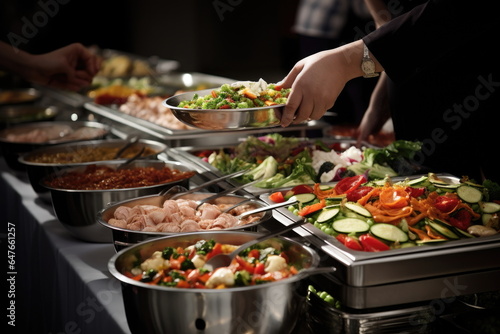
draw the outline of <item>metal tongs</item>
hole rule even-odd
[[[184,187],[180,186],[175,186],[164,190],[160,192],[160,196],[168,197],[168,199],[173,199],[185,195],[200,191],[211,185],[215,184],[224,180],[240,176],[247,172],[248,172],[249,169],[242,170],[213,179],[202,184],[196,187],[189,189],[189,190]]]

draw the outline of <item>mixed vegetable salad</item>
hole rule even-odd
[[[297,274],[299,269],[290,260],[286,250],[280,249],[276,243],[270,244],[262,243],[249,247],[238,255],[228,267],[223,267],[210,271],[203,268],[205,262],[215,255],[223,253],[230,253],[239,246],[218,243],[213,240],[201,240],[186,248],[178,247],[167,247],[160,251],[154,252],[151,257],[140,262],[125,275],[135,280],[150,284],[177,288],[218,289],[267,283],[284,279]]]
[[[195,153],[199,157],[216,168],[223,174],[229,174],[237,171],[249,169],[249,171],[236,180],[242,183],[247,183],[251,181],[261,179],[253,186],[267,189],[293,186],[303,184],[313,184],[319,182],[337,181],[345,177],[362,174],[371,179],[377,179],[389,176],[398,176],[403,171],[405,175],[412,175],[420,171],[420,167],[411,163],[414,154],[422,148],[419,142],[397,141],[384,148],[358,148],[353,146],[347,147],[338,142],[328,144],[319,139],[315,140],[306,140],[294,137],[285,137],[276,133],[264,136],[249,136],[232,149],[208,150]]]
[[[363,175],[347,177],[333,185],[324,184],[304,185],[297,186],[287,191],[277,191],[270,194],[269,199],[274,202],[282,202],[293,196],[300,200],[298,204],[288,207],[295,215],[305,217],[315,226],[327,234],[332,235],[348,248],[360,251],[383,251],[393,249],[440,243],[453,240],[494,235],[500,232],[500,186],[489,179],[480,184],[466,178],[459,180],[451,180],[430,173],[427,175],[392,183],[391,178],[370,181]]]
[[[186,100],[179,103],[178,107],[193,109],[241,109],[286,104],[290,89],[285,89],[275,84],[268,84],[261,79],[257,82],[236,82],[232,84],[224,84],[219,88],[212,90],[210,94],[203,96],[199,96],[196,93],[191,100]]]

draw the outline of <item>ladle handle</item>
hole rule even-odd
[[[234,254],[238,254],[242,251],[251,246],[260,242],[274,237],[289,231],[295,228],[305,224],[307,221],[304,217],[300,220],[296,221],[289,225],[285,225],[271,232],[249,241],[241,245],[235,250],[230,253]]]
[[[187,194],[199,191],[209,186],[217,183],[221,181],[242,175],[248,171],[248,169],[246,170],[242,170],[235,172],[231,174],[228,174],[218,178],[213,179],[202,184],[183,193],[183,194]]]
[[[215,195],[210,196],[198,201],[198,206],[204,203],[208,202],[212,200],[226,195],[232,193],[236,192],[244,188],[256,183],[260,181],[260,178],[259,180],[255,180],[245,184],[232,188],[230,188],[215,194]]]
[[[260,207],[255,209],[244,212],[238,216],[239,219],[254,214],[274,209],[296,204],[299,201],[295,200],[288,200],[288,201]]]

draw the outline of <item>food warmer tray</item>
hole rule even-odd
[[[191,146],[172,147],[167,150],[169,155],[176,159],[180,159],[188,162],[191,164],[198,165],[207,171],[209,171],[218,176],[222,176],[221,172],[216,168],[195,155],[193,154],[198,151],[228,149],[232,148],[238,145],[241,141],[245,140],[247,136],[252,135],[252,133],[245,132],[245,134],[241,133],[230,142],[226,141],[223,145],[217,144]],[[321,133],[317,133],[313,130],[306,133],[309,136],[302,136],[303,132],[298,134],[297,138],[304,138],[304,140],[320,140],[327,144],[338,144],[346,148],[355,145],[356,141],[355,139],[350,139],[346,138],[342,139],[337,139],[325,137],[323,135],[324,128],[320,129]],[[250,186],[245,188],[245,190],[257,196],[268,192],[271,190],[252,186]],[[366,143],[365,146],[373,147],[373,145]],[[302,129],[306,131],[311,129]]]
[[[162,141],[171,147],[190,146],[204,146],[208,141],[213,145],[220,145],[235,141],[242,136],[266,134],[270,132],[279,133],[283,133],[302,136],[315,132],[321,134],[328,128],[327,124],[321,121],[311,121],[306,124],[296,125],[285,128],[281,127],[248,129],[231,131],[217,132],[197,129],[183,130],[170,129],[154,123],[124,113],[111,107],[97,104],[92,102],[88,102],[83,105],[87,110],[100,116],[107,121],[111,121],[113,125],[123,126],[130,129],[140,132],[154,139]],[[123,132],[131,132],[125,130]]]
[[[300,227],[304,232],[304,236],[332,259],[337,269],[335,277],[343,283],[353,287],[367,287],[426,279],[437,279],[453,275],[466,275],[494,270],[500,270],[500,234],[492,236],[451,241],[438,245],[423,246],[391,250],[382,252],[362,252],[350,250],[333,237],[323,232],[310,223]],[[292,220],[297,220],[296,216],[285,208],[276,209],[276,219],[287,224]],[[265,203],[271,203],[268,197],[269,193],[258,195]],[[437,174],[441,178],[456,178],[448,174]],[[500,280],[496,279],[496,285],[500,290]],[[417,178],[422,175],[416,175],[408,178]],[[395,182],[404,178],[394,178]],[[494,274],[498,277],[498,271]]]
[[[375,253],[351,252],[336,240],[308,223],[292,230],[308,244],[319,253],[322,266],[333,266],[338,270],[333,274],[314,275],[308,279],[317,290],[326,291],[349,309],[367,311],[394,307],[402,310],[405,305],[427,303],[435,305],[452,302],[456,297],[485,292],[500,291],[500,267],[498,263],[500,249],[498,237],[489,237],[482,241],[468,245],[463,243],[440,250],[433,246],[425,247],[412,247],[414,252],[404,249]],[[274,222],[289,225],[292,218],[283,215],[276,209],[273,214]]]

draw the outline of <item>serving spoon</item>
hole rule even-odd
[[[212,257],[204,264],[203,268],[208,270],[213,271],[218,268],[222,267],[226,267],[230,265],[233,259],[241,252],[247,248],[253,245],[284,233],[302,225],[308,222],[304,217],[303,219],[296,221],[289,225],[283,226],[269,233],[267,233],[255,239],[249,241],[241,245],[229,254],[219,254]]]
[[[228,179],[242,175],[248,171],[248,170],[242,170],[213,179],[206,182],[196,187],[192,188],[188,190],[187,188],[180,186],[175,186],[161,191],[159,195],[165,197],[169,199],[174,199],[180,196],[186,195],[192,193],[200,191],[211,185],[215,184],[224,180]]]
[[[121,147],[116,153],[113,159],[118,159],[126,150],[140,140],[139,136],[135,136],[129,139],[128,139],[124,146]]]

